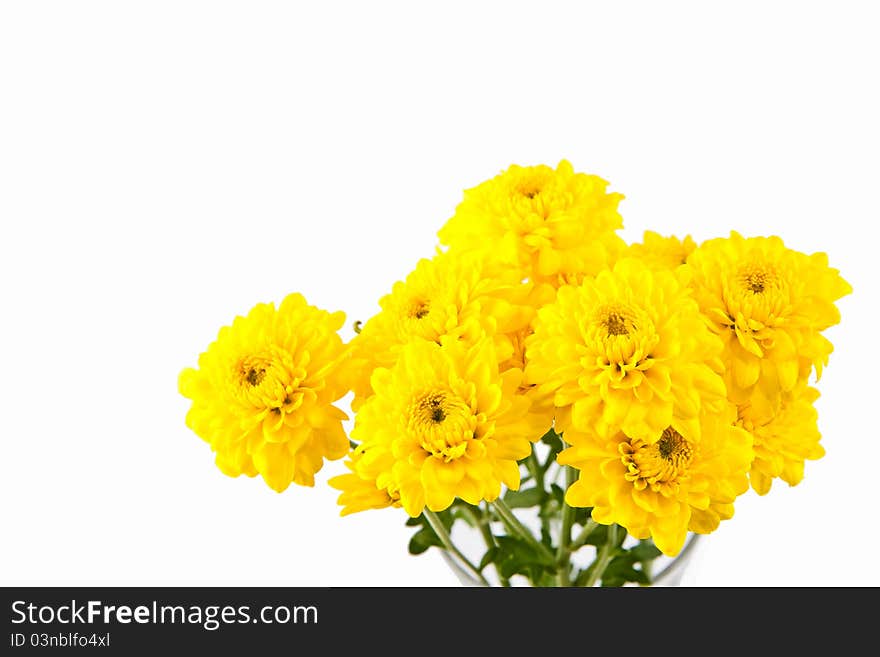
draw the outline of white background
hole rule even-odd
[[[467,189],[510,166],[571,161],[577,171],[601,175],[623,194],[624,238],[637,240],[645,229],[704,239],[737,230],[746,235],[779,234],[793,249],[827,252],[856,290],[839,303],[844,321],[827,333],[837,347],[818,389],[824,459],[808,463],[800,486],[775,485],[769,496],[743,495],[734,517],[706,540],[684,582],[695,585],[877,585],[878,495],[877,239],[880,136],[877,87],[880,46],[871,2],[620,2],[152,2],[4,2],[0,7],[0,223],[2,470],[0,477],[0,585],[123,585],[458,586],[437,553],[409,557],[403,511],[387,510],[341,518],[327,478],[342,471],[341,461],[325,465],[314,488],[293,487],[279,496],[258,479],[228,478],[215,469],[209,447],[183,424],[188,402],[177,392],[177,376],[235,315],[298,290],[317,306],[346,312],[350,322],[375,313],[379,297],[435,247],[435,234]]]

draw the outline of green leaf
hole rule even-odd
[[[520,539],[508,536],[500,536],[496,539],[499,544],[497,551],[493,558],[497,570],[502,577],[509,578],[517,574],[526,576],[533,582],[540,582],[543,573],[547,571],[554,572],[554,561],[541,554],[531,545]]]
[[[541,587],[552,587],[556,586],[556,576],[554,572],[549,570],[544,570],[534,579],[537,581],[537,585]]]
[[[661,553],[649,539],[641,541],[630,549],[624,549],[619,546],[612,549],[611,558],[600,580],[600,586],[605,587],[619,587],[629,583],[644,585],[651,583],[643,564],[648,563]],[[599,537],[591,536],[587,543],[594,543],[594,539],[603,545],[609,531],[607,526],[598,526],[594,532]],[[579,573],[576,579],[576,585],[583,586],[594,569],[595,563]],[[618,531],[618,536],[623,533],[625,538],[625,532]]]
[[[645,573],[634,568],[635,558],[631,551],[623,551],[622,553],[614,557],[609,563],[601,579],[601,586],[606,587],[618,587],[630,582],[645,584],[649,583],[649,579]]]
[[[421,554],[431,547],[434,546],[442,547],[442,543],[433,530],[429,527],[424,527],[417,532],[411,537],[408,548],[410,554],[415,555]]]
[[[563,444],[559,434],[558,434],[551,428],[544,435],[541,439],[541,442],[548,445],[553,453],[555,454],[561,451],[563,447]]]
[[[643,562],[649,562],[663,554],[654,544],[649,538],[645,540],[641,540],[638,545],[632,547],[629,551],[634,557],[636,561]]]
[[[509,490],[504,494],[504,500],[510,508],[526,508],[536,506],[540,504],[545,494],[545,492],[536,488],[530,488],[517,491]]]
[[[599,525],[594,529],[585,542],[586,545],[592,545],[598,548],[605,544],[607,540],[608,526],[604,525]]]
[[[649,580],[643,572],[636,570],[631,566],[624,565],[612,567],[611,563],[601,578],[601,587],[621,587],[630,582],[642,584],[648,584]]]
[[[498,547],[492,547],[484,554],[477,569],[481,571],[490,564],[493,563],[498,553]]]
[[[576,507],[575,509],[574,520],[575,524],[581,525],[585,525],[590,518],[592,509],[591,507]]]
[[[553,558],[540,552],[530,544],[518,538],[507,536],[500,536],[496,538],[498,545],[498,551],[494,558],[494,562],[503,576],[508,578],[515,574],[523,574],[534,580],[544,570],[556,566]]]

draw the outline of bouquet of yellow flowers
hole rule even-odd
[[[469,190],[438,233],[439,245],[380,299],[378,313],[355,325],[355,335],[348,343],[339,336],[346,315],[313,307],[297,292],[277,305],[262,302],[221,329],[216,339],[179,378],[179,392],[191,401],[186,424],[211,446],[223,474],[259,476],[278,493],[293,483],[310,487],[325,461],[343,461],[345,469],[327,482],[337,491],[342,515],[395,506],[415,529],[408,549],[415,555],[435,546],[477,584],[546,586],[649,585],[655,582],[654,559],[679,556],[690,537],[711,533],[733,516],[736,498],[751,489],[764,496],[778,478],[792,487],[803,479],[805,461],[822,457],[814,388],[833,348],[822,332],[841,320],[835,302],[852,290],[823,253],[805,254],[788,248],[779,237],[745,237],[735,232],[702,242],[646,231],[642,243],[627,244],[617,233],[624,225],[617,206],[623,197],[598,176],[575,172],[567,160],[555,166],[513,166]],[[459,544],[467,531],[479,538],[479,547]]]

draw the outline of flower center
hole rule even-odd
[[[437,341],[445,326],[444,309],[446,305],[443,297],[438,290],[410,290],[392,295],[391,304],[388,308],[388,316],[391,323],[389,328],[394,332],[396,341],[400,343],[407,343],[415,337],[433,341]]]
[[[615,312],[610,312],[605,318],[604,322],[608,335],[627,335],[629,332],[624,319],[621,315]]]
[[[427,413],[430,417],[430,421],[437,423],[443,422],[446,418],[446,412],[443,406],[444,400],[444,396],[440,394],[432,395],[426,398],[421,402],[426,408]]]
[[[745,290],[754,294],[763,294],[769,287],[778,287],[779,281],[778,274],[772,266],[766,263],[757,263],[745,266],[738,271],[738,279],[740,283]]]
[[[595,323],[600,329],[598,332],[601,336],[610,338],[618,336],[627,336],[638,331],[638,327],[636,321],[636,313],[631,309],[621,305],[602,306],[595,315]]]
[[[676,430],[671,427],[667,427],[664,431],[660,439],[657,443],[657,449],[661,458],[677,467],[683,463],[685,466],[690,462],[691,454],[691,450],[688,443]]]
[[[448,462],[463,455],[467,447],[467,441],[475,435],[476,419],[468,404],[448,391],[434,390],[416,396],[410,404],[407,416],[407,431],[420,445],[424,450],[435,456],[439,456]]]
[[[587,319],[582,332],[587,349],[581,360],[583,367],[590,369],[598,366],[603,371],[600,383],[617,388],[630,388],[642,382],[641,373],[654,365],[652,351],[660,340],[650,316],[642,309],[624,302],[613,301],[597,307]]]
[[[423,300],[413,300],[410,305],[406,313],[409,318],[417,319],[421,319],[430,313],[430,306],[428,302]]]
[[[240,382],[242,386],[256,387],[260,385],[265,378],[267,370],[271,368],[271,363],[262,358],[250,356],[242,360],[239,365],[239,372]]]
[[[513,185],[513,192],[523,198],[530,200],[534,200],[540,195],[545,192],[552,183],[552,173],[542,169],[523,171]]]
[[[786,270],[778,264],[760,259],[753,259],[742,264],[728,274],[724,284],[723,301],[726,306],[718,317],[721,327],[734,331],[745,348],[756,356],[760,355],[763,348],[772,348],[774,341],[772,331],[782,323],[783,317],[791,312],[789,283]]]
[[[636,489],[643,490],[647,488],[665,495],[675,494],[681,482],[687,478],[688,468],[693,460],[695,449],[681,434],[671,427],[667,427],[657,442],[652,444],[637,439],[621,442],[619,446],[622,461],[627,469],[626,480],[632,482]]]
[[[265,369],[258,369],[251,367],[248,371],[245,378],[248,383],[253,386],[259,385],[265,375]]]
[[[306,372],[292,363],[288,354],[273,350],[269,353],[246,355],[236,361],[233,370],[231,394],[235,399],[252,407],[269,410],[274,413],[280,415],[283,409],[291,413],[301,402],[302,394],[296,394],[301,381],[306,378]]]
[[[538,185],[534,183],[529,183],[531,184],[522,185],[518,191],[521,194],[527,198],[532,199],[540,193],[540,189]]]

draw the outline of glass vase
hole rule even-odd
[[[681,585],[682,579],[702,539],[701,534],[689,533],[681,551],[673,557],[661,554],[652,560],[645,574],[646,583],[627,582],[624,586],[676,587]],[[490,564],[483,568],[481,572],[486,581],[480,582],[455,554],[445,549],[440,549],[442,557],[462,585],[468,587],[503,586],[528,587],[534,585],[525,577],[516,575],[503,582],[495,567]],[[451,538],[462,555],[473,564],[478,564],[486,549],[483,538],[475,527],[457,522],[451,533]],[[584,545],[571,555],[572,568],[586,568],[598,557],[599,548],[589,545]],[[622,547],[631,547],[639,542],[628,534],[622,543]],[[531,524],[529,516],[520,515],[519,519],[527,526]],[[600,577],[593,586],[602,586],[603,582]]]

